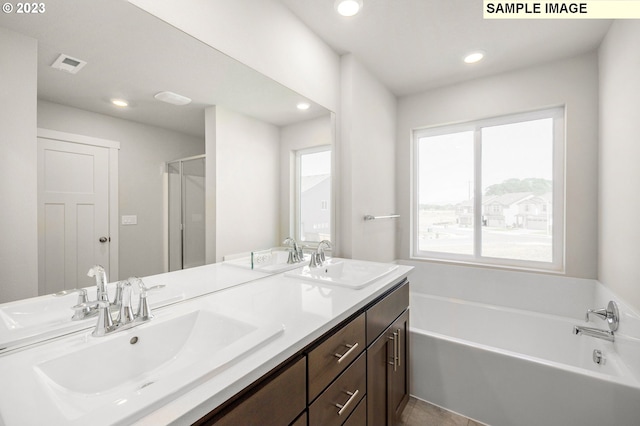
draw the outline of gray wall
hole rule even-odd
[[[279,128],[275,126],[218,106],[208,108],[206,112],[206,142],[207,160],[206,164],[207,182],[206,192],[207,204],[207,262],[220,261],[226,256],[269,248],[278,245],[279,227]]]
[[[395,160],[396,97],[371,74],[352,54],[342,56],[342,93],[340,127],[340,141],[338,147],[340,177],[339,211],[341,215],[340,227],[338,233],[339,248],[341,255],[358,259],[387,262],[396,259],[395,239],[397,222],[395,219],[370,221],[363,221],[365,215],[387,215],[396,211]]]
[[[640,192],[637,186],[640,181],[640,144],[638,139],[640,134],[640,106],[638,98],[640,91],[640,56],[638,52],[638,42],[640,38],[640,20],[619,20],[614,22],[599,50],[600,82],[600,138],[599,223],[598,278],[600,282],[609,287],[640,312],[640,222],[638,218],[640,211]]]
[[[280,152],[279,156],[280,166],[280,218],[280,243],[289,236],[294,236],[295,230],[295,220],[293,208],[295,201],[295,188],[294,184],[295,174],[295,151],[321,145],[332,145],[333,141],[332,119],[330,113],[325,116],[286,126],[280,127]]]
[[[36,125],[37,77],[37,40],[0,28],[0,110],[0,169],[2,173],[0,181],[0,197],[2,201],[0,227],[1,242],[0,247],[0,303],[36,296],[38,289],[37,232],[37,156]]]
[[[565,265],[566,275],[581,278],[597,278],[598,195],[596,190],[598,183],[598,70],[596,53],[591,53],[574,58],[432,90],[427,92],[401,98],[398,107],[397,154],[397,180],[398,206],[401,214],[398,258],[410,259],[410,233],[409,221],[410,209],[410,149],[412,129],[446,123],[460,122],[566,104],[566,184]]]
[[[39,100],[37,127],[111,140],[120,142],[119,161],[119,215],[137,215],[138,225],[122,225],[119,217],[119,278],[124,279],[131,276],[145,276],[163,272],[165,263],[164,254],[164,192],[163,185],[164,162],[204,153],[204,140],[199,138],[156,127]],[[109,277],[109,281],[115,281],[117,277]]]

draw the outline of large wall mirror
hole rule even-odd
[[[170,187],[185,186],[174,179],[182,171],[189,192],[185,200],[202,190],[202,200],[189,204],[188,220],[201,226],[183,250],[192,252],[202,245],[204,251],[183,266],[222,261],[225,256],[274,246],[295,231],[295,152],[318,146],[333,147],[334,119],[331,112],[125,1],[103,0],[66,0],[46,2],[46,13],[29,15],[1,14],[0,25],[3,37],[26,37],[37,40],[37,110],[39,191],[56,188],[61,192],[84,191],[88,180],[76,171],[105,166],[113,176],[106,176],[107,192],[117,187],[116,207],[97,205],[91,209],[104,211],[112,227],[87,239],[92,251],[115,245],[117,254],[109,259],[117,265],[117,276],[110,276],[108,281],[165,272],[171,269],[169,216],[175,207],[169,207]],[[61,226],[71,219],[38,197],[39,268],[51,269],[61,262],[59,248],[69,244],[51,239],[65,233]],[[89,265],[76,265],[73,276],[38,284],[38,296],[67,288],[90,286],[93,280],[85,276]],[[191,99],[187,105],[175,105],[154,98],[159,92],[171,92]],[[112,152],[104,166],[81,145],[102,146]],[[0,303],[16,300],[11,291],[0,290]],[[80,212],[73,217],[78,221],[94,221],[94,216]],[[323,208],[332,208],[332,200],[321,200]],[[113,100],[124,100],[128,106],[117,106]],[[64,173],[55,175],[54,161]],[[4,239],[1,244],[10,245],[16,242]],[[187,161],[206,157],[198,164]],[[67,137],[71,145],[59,145]],[[304,110],[297,107],[301,102],[308,105]],[[47,241],[42,242],[43,231],[47,233]]]

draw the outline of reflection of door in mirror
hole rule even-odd
[[[167,163],[168,187],[168,270],[173,271],[198,266],[205,265],[205,155],[201,155]]]
[[[92,265],[99,264],[110,272],[110,251],[111,239],[109,218],[110,190],[110,172],[115,167],[110,167],[110,147],[44,138],[38,138],[38,212],[39,230],[38,234],[40,294],[46,294],[62,290],[89,286],[93,281],[87,276],[87,272]]]

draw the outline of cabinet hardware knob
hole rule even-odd
[[[344,405],[338,404],[336,402],[335,406],[340,409],[337,413],[340,417],[342,414],[347,408],[350,404],[357,396],[359,392],[359,390],[355,390],[355,392],[353,392],[345,391],[346,394],[350,396],[348,400],[346,401]]]
[[[357,342],[352,345],[348,344],[343,345],[349,349],[343,354],[335,353],[334,356],[338,358],[337,362],[340,363],[352,352],[358,347],[358,343]]]

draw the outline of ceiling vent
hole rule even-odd
[[[86,64],[86,62],[76,58],[74,58],[64,54],[61,54],[51,66],[52,68],[57,69],[71,73],[75,74],[83,68]]]
[[[154,96],[157,100],[176,105],[180,106],[189,104],[192,100],[190,98],[168,91],[158,93]]]

